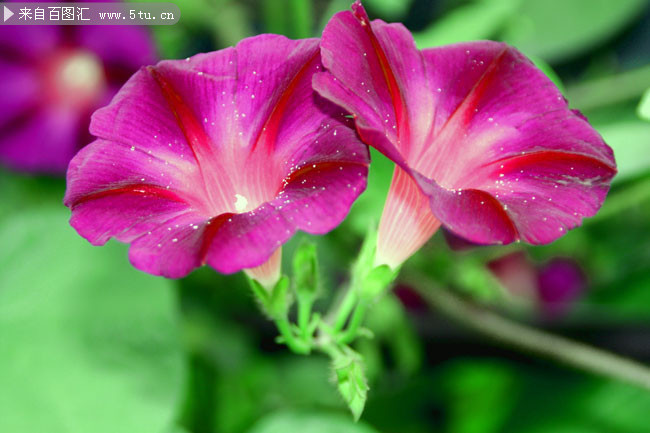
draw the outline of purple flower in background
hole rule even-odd
[[[539,266],[534,263],[522,252],[516,252],[489,262],[488,267],[506,289],[518,298],[534,302],[537,306],[541,314],[550,319],[558,318],[566,314],[573,304],[586,289],[586,277],[579,265],[574,260],[567,258],[554,258],[543,265]]]
[[[584,291],[586,287],[586,278],[583,272],[576,262],[567,258],[554,258],[540,269],[538,275],[538,291],[539,301],[542,307],[544,314],[549,317],[557,317],[565,314],[572,304]]]
[[[263,35],[243,40],[235,47],[180,60],[163,61],[152,67],[141,68],[123,87],[109,106],[95,112],[89,129],[98,139],[80,151],[70,163],[65,204],[72,209],[71,225],[94,245],[102,245],[111,237],[130,244],[130,259],[134,266],[149,273],[180,278],[204,263],[223,273],[232,273],[248,267],[259,281],[271,286],[278,277],[280,258],[279,247],[298,230],[316,234],[328,233],[342,221],[354,200],[365,189],[369,159],[367,146],[360,142],[345,112],[312,92],[312,75],[322,69],[317,38],[293,41],[279,35]]]
[[[154,46],[146,28],[133,26],[5,26],[0,26],[0,134],[0,163],[16,170],[55,174],[64,173],[68,163],[77,151],[92,139],[87,131],[90,115],[97,107],[107,104],[120,87],[141,65],[153,63],[156,59]]]
[[[356,2],[350,11],[339,12],[332,18],[324,30],[321,45],[323,63],[327,70],[314,76],[315,91],[354,114],[357,129],[363,141],[377,148],[397,164],[379,228],[376,262],[394,267],[402,263],[428,240],[441,224],[454,233],[472,242],[482,244],[507,243],[522,240],[535,244],[548,243],[580,224],[583,217],[593,215],[602,204],[616,170],[612,151],[579,113],[568,109],[566,101],[549,79],[518,51],[502,43],[483,41],[417,50],[410,34],[401,24],[387,24],[379,20],[370,22],[361,4]]]

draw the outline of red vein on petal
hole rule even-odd
[[[318,173],[330,170],[334,170],[339,169],[345,166],[353,166],[355,165],[364,168],[368,166],[361,163],[344,161],[338,162],[332,161],[334,162],[328,162],[313,164],[308,164],[290,173],[284,180],[288,184],[293,182],[305,175],[310,174]]]
[[[444,137],[445,130],[452,125],[461,128],[466,128],[473,116],[475,107],[485,92],[496,76],[496,72],[499,64],[507,52],[507,47],[504,47],[500,53],[492,60],[486,69],[470,90],[463,98],[456,107],[439,130],[435,132],[433,124],[427,138],[426,143],[431,143],[431,146],[424,146],[422,151],[418,158],[420,167],[426,167],[426,172],[431,173],[437,172],[442,161],[448,158],[449,147],[454,143],[446,143],[447,147],[439,150],[435,144],[440,137]]]
[[[206,223],[205,228],[203,233],[203,237],[201,247],[199,253],[201,264],[205,264],[207,255],[210,247],[214,238],[218,232],[229,219],[236,214],[230,213],[224,213],[212,218]]]
[[[398,84],[390,66],[388,59],[373,31],[367,14],[360,2],[355,2],[352,6],[354,16],[358,19],[368,36],[372,45],[374,51],[378,58],[381,69],[385,80],[388,87],[399,131],[403,134],[408,134],[409,130],[408,119],[405,115],[406,107]],[[408,143],[408,135],[400,138],[404,141]]]
[[[98,191],[93,193],[82,196],[74,201],[71,206],[73,210],[77,206],[86,202],[99,199],[123,194],[132,195],[140,195],[146,197],[153,197],[183,203],[187,202],[174,192],[162,187],[148,184],[132,184],[126,186]]]
[[[152,65],[147,68],[159,86],[164,97],[168,103],[170,109],[173,113],[179,127],[183,133],[188,144],[193,154],[203,181],[203,188],[205,195],[210,202],[212,208],[223,208],[218,204],[228,203],[227,198],[223,196],[223,191],[218,185],[216,188],[221,196],[221,201],[213,196],[213,192],[211,186],[215,183],[208,180],[215,177],[215,173],[206,173],[204,170],[206,165],[214,171],[218,171],[223,167],[215,167],[218,161],[217,155],[215,155],[211,146],[211,141],[200,123],[191,109],[173,87],[171,83]]]
[[[315,59],[319,58],[320,53],[317,48],[315,52],[296,74],[292,79],[288,85],[282,92],[282,94],[263,126],[260,130],[251,148],[251,152],[255,150],[260,143],[265,143],[268,151],[273,150],[279,127],[279,125],[289,101],[290,97],[300,81],[307,72],[309,66],[313,63]]]
[[[183,100],[173,87],[171,83],[152,65],[147,68],[159,86],[163,95],[175,117],[178,125],[182,131],[191,150],[199,166],[202,158],[211,154],[210,140],[200,123],[192,111]]]
[[[531,152],[523,155],[517,155],[505,157],[485,164],[481,167],[489,167],[496,164],[503,165],[499,170],[504,171],[515,170],[523,164],[538,164],[544,162],[549,162],[574,161],[578,163],[586,163],[597,167],[602,170],[611,172],[612,177],[618,170],[605,162],[594,157],[577,153],[550,150],[546,151]]]
[[[494,79],[499,65],[507,52],[508,48],[504,46],[500,53],[494,58],[472,88],[459,104],[449,117],[441,129],[441,131],[453,120],[458,113],[466,115],[462,119],[465,126],[473,116],[474,111],[469,109],[474,107],[480,99]]]

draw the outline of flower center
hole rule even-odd
[[[248,199],[244,196],[240,194],[235,194],[236,201],[235,202],[235,208],[238,213],[240,213],[244,212],[248,204]]]
[[[86,108],[100,101],[106,86],[106,80],[101,60],[92,52],[84,50],[76,50],[69,52],[65,52],[55,55],[46,72],[47,76],[49,94],[57,103],[78,108]]]

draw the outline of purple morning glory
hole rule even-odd
[[[483,244],[506,243],[522,240],[535,244],[551,242],[597,211],[605,198],[616,169],[612,151],[579,112],[568,109],[566,101],[551,81],[517,50],[503,43],[484,41],[417,50],[410,34],[401,24],[387,24],[379,20],[371,22],[359,1],[348,11],[337,13],[325,28],[320,46],[323,63],[327,70],[314,76],[314,87],[318,93],[352,113],[361,138],[393,160],[397,165],[380,224],[377,249],[377,264],[399,265],[428,240],[441,224],[454,233],[472,242]]]
[[[542,315],[548,319],[556,319],[565,315],[584,292],[587,286],[587,279],[579,264],[570,258],[561,258],[557,257],[540,266],[531,261],[524,252],[515,252],[499,258],[488,263],[488,267],[506,289],[517,298],[534,302]]]
[[[194,56],[184,60],[169,60],[139,70],[124,86],[109,105],[93,114],[90,130],[98,139],[80,151],[69,164],[65,202],[72,210],[71,225],[94,245],[102,245],[111,237],[130,244],[130,260],[137,269],[172,278],[181,277],[204,263],[222,273],[232,273],[249,267],[257,278],[272,285],[279,269],[280,247],[298,230],[316,234],[326,233],[342,222],[355,198],[365,189],[369,158],[367,146],[360,142],[345,112],[312,92],[312,76],[322,69],[317,38],[294,41],[278,35],[262,35],[242,40],[236,47]]]
[[[156,59],[153,42],[145,28],[133,26],[25,26],[2,25],[0,29],[0,136],[0,163],[16,170],[56,174],[64,173],[68,163],[77,151],[91,139],[87,132],[89,115],[97,108],[108,103],[119,88],[140,65],[153,63]]]

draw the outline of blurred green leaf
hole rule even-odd
[[[322,413],[287,411],[273,414],[261,420],[248,433],[292,433],[296,432],[323,433],[377,433],[377,431],[364,423],[360,422],[355,423],[347,417],[339,414],[329,413]]]
[[[375,336],[372,340],[359,340],[373,345],[384,341],[389,348],[397,369],[404,375],[413,374],[419,368],[422,361],[422,348],[421,343],[407,316],[403,306],[394,294],[390,293],[380,298],[369,310],[365,325],[372,331]],[[364,353],[364,362],[368,365],[368,360]],[[376,370],[378,366],[372,366]]]
[[[318,28],[319,36],[322,31],[333,15],[341,11],[349,10],[352,3],[352,1],[348,0],[331,0],[328,4],[320,18]]]
[[[498,362],[466,361],[461,361],[453,364],[444,371],[444,387],[447,391],[450,416],[446,430],[453,433],[483,433],[500,432],[516,401],[517,395],[513,375],[506,365]]]
[[[631,121],[624,121],[607,125],[598,126],[597,129],[603,137],[604,140],[613,148],[617,165],[618,173],[614,180],[618,182],[638,175],[650,170],[650,123],[637,120]]]
[[[453,10],[424,30],[413,34],[417,45],[420,49],[460,42],[488,39],[494,36],[503,26],[507,19],[511,17],[518,7],[520,0],[476,0],[471,3]]]
[[[392,20],[396,20],[404,16],[408,11],[413,1],[414,0],[364,0],[364,5],[376,12],[380,17]]]
[[[3,243],[0,253],[0,380],[0,432],[95,433],[159,433],[172,425],[182,386],[183,365],[176,325],[175,301],[170,281],[140,273],[128,263],[126,248],[113,242],[101,248],[91,246],[68,226],[69,211],[62,207],[19,212],[1,222],[0,233]]]
[[[522,2],[518,12],[508,23],[503,33],[503,39],[528,54],[538,56],[550,62],[560,61],[585,51],[615,35],[639,14],[647,4],[647,0],[548,0],[542,1],[528,0]]]
[[[339,410],[344,408],[340,397],[329,381],[328,359],[319,356],[299,357],[294,356],[278,357],[258,356],[238,366],[236,371],[222,372],[217,379],[216,390],[217,394],[216,399],[214,432],[223,433],[239,432],[248,428],[254,422],[266,413],[275,411],[281,408],[299,408],[307,410],[317,407]]]
[[[645,120],[650,121],[650,87],[644,93],[638,106],[637,113],[640,118]]]
[[[508,428],[501,430],[507,433],[600,433],[605,432],[640,433],[649,431],[648,424],[648,414],[650,410],[650,394],[645,390],[623,384],[594,379],[578,385],[563,383],[550,377],[544,377],[545,384],[529,390],[526,399],[530,400],[512,414]]]

